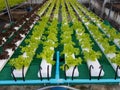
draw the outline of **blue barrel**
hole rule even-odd
[[[60,87],[55,87],[53,88],[49,89],[51,90],[68,90],[66,88]]]

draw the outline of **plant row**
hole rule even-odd
[[[80,50],[79,49],[75,47],[75,41],[74,43],[72,39],[73,31],[73,30],[69,25],[67,21],[67,19],[68,13],[67,15],[66,10],[64,0],[61,0],[62,10],[62,19],[63,17],[62,22],[62,26],[61,31],[62,29],[61,34],[61,43],[63,46],[63,51],[60,53],[64,55],[64,58],[65,62],[63,66],[61,66],[62,70],[66,69],[65,68],[65,64],[66,65],[68,66],[66,74],[68,76],[72,76],[73,69],[74,67],[79,65],[80,63],[81,65],[81,61],[82,61],[80,57],[76,57],[76,55],[80,54]],[[80,74],[76,72],[78,72],[78,69],[75,69],[75,76],[77,76]]]
[[[51,7],[49,7],[48,11],[44,17],[42,17],[42,21],[38,23],[40,23],[40,25],[36,25],[32,31],[32,35],[30,35],[28,39],[25,39],[25,44],[27,45],[23,46],[20,46],[21,50],[21,53],[23,53],[17,56],[19,57],[15,58],[12,58],[10,61],[10,65],[16,68],[16,72],[20,71],[22,74],[22,70],[23,66],[27,68],[28,69],[30,64],[32,61],[37,49],[38,48],[41,41],[40,40],[45,29],[46,25],[48,21],[49,20],[48,15],[50,15],[51,10],[52,11],[54,4],[54,2]],[[14,72],[15,74],[15,71]],[[19,78],[19,75],[18,76]]]
[[[57,27],[57,19],[54,19],[54,17],[52,18],[52,22],[48,21],[51,19],[49,19],[50,17],[49,15],[47,26],[46,24],[45,28],[46,26],[44,34],[41,39],[41,44],[43,45],[43,49],[41,53],[37,55],[37,58],[40,58],[38,59],[42,58],[42,59],[47,61],[45,62],[52,64],[52,65],[56,63],[53,61],[54,57],[53,58],[55,51],[54,49],[57,47],[57,29],[56,31]],[[55,4],[56,3],[51,3],[53,4],[53,7],[51,8],[52,10],[54,6]],[[56,8],[55,12],[57,10]]]
[[[7,0],[10,7],[12,7],[19,4],[23,2],[25,2],[25,0]],[[5,0],[0,0],[1,5],[0,6],[0,11],[5,9],[6,7]]]
[[[57,50],[55,50],[58,45],[58,39],[57,37],[58,33],[57,28],[58,30],[57,26],[58,20],[57,21],[58,17],[55,16],[58,15],[58,11],[60,3],[61,2],[56,0],[56,2],[52,4],[54,4],[54,6],[50,15],[49,18],[48,22],[45,29],[44,36],[43,34],[41,41],[42,41],[41,45],[42,43],[42,52],[40,52],[37,56],[38,59],[41,60],[41,64],[40,65],[41,69],[38,73],[38,77],[40,77],[39,72],[41,72],[41,76],[45,78],[46,77],[50,77],[54,74],[52,74],[53,66],[54,66],[56,62],[55,61],[56,57],[55,59],[55,51]],[[49,73],[48,71],[49,69]]]
[[[0,54],[0,58],[1,60],[5,59],[9,59],[9,58],[12,54],[13,53],[9,54],[8,50],[7,52],[6,49],[12,49],[12,51],[15,51],[17,47],[18,47],[20,43],[31,30],[35,23],[39,18],[39,16],[34,12],[37,12],[33,10],[31,13],[29,13],[22,18],[21,20],[16,23],[15,24],[15,25],[10,28],[10,29],[5,32],[1,32],[1,36],[0,36],[2,40],[1,41],[2,49]],[[43,8],[42,6],[41,8]],[[40,13],[42,13],[41,11]],[[4,38],[4,42],[3,40]]]
[[[100,30],[112,41],[120,48],[120,38],[119,40],[120,36],[120,33],[116,31],[117,30],[109,25],[106,25],[105,22],[102,22],[104,21],[92,12],[87,10],[84,6],[77,2],[76,3],[76,4],[82,12],[94,22],[99,28],[99,30]]]
[[[94,48],[94,44],[90,37],[90,36],[86,31],[83,25],[79,19],[78,21],[78,17],[77,14],[69,3],[70,2],[66,1],[67,3],[68,9],[70,13],[70,15],[72,18],[73,25],[72,27],[75,32],[76,37],[74,37],[78,40],[79,46],[81,49],[81,53],[82,51],[83,58],[86,62],[88,66],[88,70],[89,69],[91,65],[95,68],[91,70],[91,76],[98,76],[100,71],[100,65],[98,61],[98,60],[101,56],[101,52],[100,52],[97,50],[92,49]],[[103,77],[104,73],[103,70],[101,74]]]
[[[82,19],[82,21],[86,26],[88,30],[88,31],[92,36],[95,40],[100,48],[106,56],[110,62],[114,63],[118,65],[119,65],[119,59],[118,58],[120,57],[118,57],[120,54],[119,53],[119,49],[117,49],[117,48],[112,42],[111,44],[109,38],[104,35],[106,34],[101,33],[98,26],[95,25],[91,23],[89,19],[88,18],[87,19],[85,15],[84,17],[84,15],[75,4],[72,5],[75,7],[77,8],[75,8],[79,15]]]

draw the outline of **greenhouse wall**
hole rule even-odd
[[[34,3],[32,4],[38,3],[42,3],[43,0],[28,0],[29,3]]]
[[[120,14],[117,14],[117,16],[115,11],[111,11],[110,14],[110,18],[115,21],[119,24],[120,24]],[[109,11],[109,9],[107,7],[105,10],[105,13],[108,17]]]
[[[111,10],[110,15],[109,17],[117,23],[120,24],[120,14],[118,14],[114,11],[112,11]],[[92,7],[91,5],[92,10],[94,8],[96,8],[99,13],[101,12],[101,5],[97,2],[92,1]],[[109,8],[105,8],[104,12],[106,15],[107,17],[109,15],[109,11],[110,9]],[[108,0],[108,1],[109,1],[110,0]]]
[[[88,3],[90,1],[88,0],[77,0],[80,2],[84,3]]]

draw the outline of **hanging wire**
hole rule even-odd
[[[70,68],[69,67],[66,63],[64,66],[64,71],[65,81],[67,79],[66,74],[66,68]]]
[[[99,77],[98,75],[98,80],[99,80],[103,69],[102,66],[98,67],[100,68]]]
[[[75,66],[72,73],[72,81],[74,77],[75,68],[76,70],[77,66],[76,64]]]
[[[117,78],[118,74],[117,76],[118,72],[118,69],[120,69],[120,66],[118,65],[115,72],[115,79],[117,79]]]
[[[11,68],[11,74],[14,80],[17,81],[17,80],[13,72],[13,70],[16,68],[12,67]]]
[[[90,78],[89,78],[91,81],[91,69],[94,69],[93,65],[90,65],[89,70],[89,74]]]
[[[23,64],[22,71],[22,75],[23,81],[25,81],[24,70],[24,66]]]

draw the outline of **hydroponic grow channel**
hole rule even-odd
[[[56,85],[61,84],[59,85],[76,84],[92,84],[96,83],[99,84],[108,83],[112,83],[119,84],[120,80],[119,75],[120,77],[120,59],[119,61],[120,55],[120,33],[111,26],[108,22],[103,20],[93,13],[94,12],[89,11],[82,5],[76,1],[70,0],[47,0],[39,9],[38,7],[34,10],[22,18],[21,22],[15,23],[10,29],[13,31],[6,30],[2,30],[5,32],[1,32],[0,40],[1,38],[0,45],[0,85],[11,85],[46,84],[51,85],[55,84]]]

